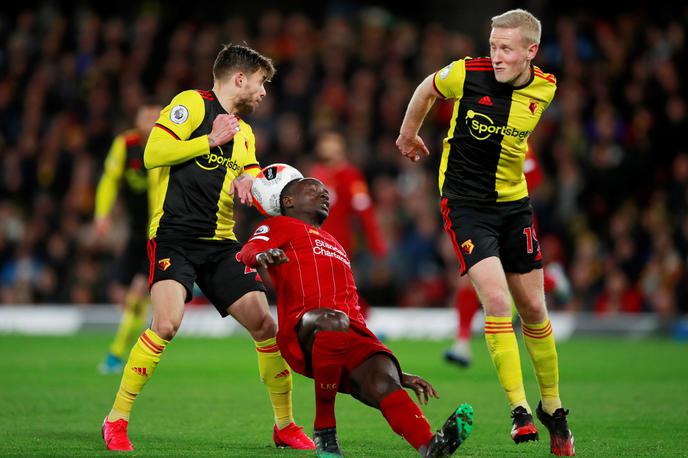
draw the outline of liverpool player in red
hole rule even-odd
[[[347,159],[345,137],[341,132],[331,129],[319,134],[316,144],[316,152],[320,162],[312,168],[311,175],[322,182],[330,192],[331,204],[328,218],[323,224],[323,229],[330,233],[342,246],[348,255],[353,255],[355,227],[354,223],[358,219],[371,253],[378,258],[385,255],[387,250],[376,220],[371,198],[365,178],[359,169]]]
[[[367,327],[358,307],[358,296],[347,254],[337,240],[320,228],[329,214],[329,192],[319,180],[305,177],[288,183],[282,191],[281,202],[282,215],[266,220],[255,232],[239,253],[240,260],[250,267],[266,267],[271,274],[277,291],[279,332],[276,338],[282,354],[294,371],[314,379],[316,402],[314,437],[318,456],[342,456],[337,439],[334,403],[337,392],[347,393],[367,405],[379,409],[393,430],[404,438],[424,457],[449,456],[468,436],[472,428],[473,409],[465,403],[455,410],[438,433],[433,435],[425,416],[402,387],[412,389],[422,403],[438,395],[430,383],[419,377],[402,372],[395,356]]]
[[[372,201],[365,178],[360,170],[348,160],[346,138],[340,130],[328,129],[319,133],[315,148],[319,162],[311,169],[311,176],[321,181],[330,192],[330,210],[328,218],[323,224],[323,229],[330,233],[343,247],[348,256],[353,257],[355,245],[354,234],[362,233],[371,254],[376,258],[383,258],[388,252],[377,222]],[[362,315],[367,318],[368,305],[363,297],[358,297]]]

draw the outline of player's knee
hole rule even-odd
[[[258,320],[253,328],[248,330],[252,337],[256,341],[263,341],[275,337],[277,330],[277,325],[273,317],[268,312]]]
[[[393,375],[383,371],[379,371],[372,375],[371,379],[369,396],[378,403],[390,394],[402,388],[398,380]]]
[[[519,313],[522,319],[527,323],[539,323],[544,322],[547,316],[546,304],[544,300],[532,300],[523,306],[519,308]]]
[[[496,290],[491,291],[485,291],[480,294],[480,298],[488,315],[504,315],[506,316],[511,314],[512,301],[510,295],[502,291]]]
[[[322,309],[314,321],[316,331],[335,331],[346,332],[349,328],[349,317],[344,313],[338,310],[328,309]]]
[[[159,319],[154,321],[151,328],[159,337],[165,340],[172,340],[176,334],[178,330],[181,323],[174,320],[166,319]]]

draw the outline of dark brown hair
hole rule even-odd
[[[262,55],[248,46],[231,44],[224,44],[217,56],[213,66],[213,73],[214,79],[221,79],[225,77],[233,71],[241,71],[250,75],[261,69],[265,72],[268,82],[273,77],[276,71],[271,59]]]

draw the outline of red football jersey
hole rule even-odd
[[[385,256],[387,249],[378,226],[368,188],[363,175],[354,165],[346,163],[335,169],[321,165],[316,165],[310,170],[310,175],[320,180],[327,188],[330,193],[330,214],[322,227],[329,232],[341,243],[347,254],[352,254],[354,242],[353,235],[356,231],[354,227],[354,219],[359,218],[362,230],[368,243],[368,247],[375,256]]]
[[[348,256],[337,240],[325,231],[305,223],[298,219],[285,216],[277,216],[266,220],[257,228],[239,253],[239,259],[248,267],[256,267],[256,255],[271,248],[281,248],[289,259],[289,262],[269,267],[269,272],[273,280],[277,294],[279,333],[293,334],[296,326],[306,311],[322,307],[337,309],[347,314],[352,321],[357,321],[365,325],[358,303],[358,295]]]

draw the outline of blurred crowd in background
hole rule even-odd
[[[257,155],[260,163],[287,162],[307,173],[318,161],[314,149],[319,133],[334,126],[346,134],[348,159],[366,175],[377,219],[388,250],[384,256],[371,256],[363,231],[357,231],[352,255],[360,291],[370,304],[382,306],[446,306],[452,303],[457,275],[457,261],[441,224],[436,168],[452,111],[452,102],[437,102],[421,133],[432,155],[415,165],[402,158],[394,145],[407,103],[416,85],[427,75],[464,56],[488,56],[489,18],[503,10],[488,11],[478,34],[377,7],[324,8],[320,15],[268,7],[256,15],[212,15],[203,19],[167,15],[161,6],[150,2],[126,12],[106,13],[79,6],[66,9],[48,5],[0,15],[0,303],[110,303],[110,270],[127,237],[126,208],[117,207],[114,229],[106,239],[95,239],[92,228],[95,188],[113,137],[131,125],[138,106],[147,99],[167,104],[176,93],[189,88],[212,88],[212,64],[221,43],[245,43],[273,59],[278,71],[259,110],[249,120],[257,139]],[[546,263],[562,266],[570,280],[571,294],[550,307],[599,313],[652,312],[668,317],[688,313],[688,135],[686,71],[688,67],[688,8],[679,6],[661,16],[633,9],[605,17],[588,10],[555,13],[530,8],[543,21],[543,37],[536,64],[559,79],[557,95],[532,136],[531,145],[542,165],[544,180],[532,195]],[[253,208],[238,209],[238,239],[243,241],[261,218]]]

